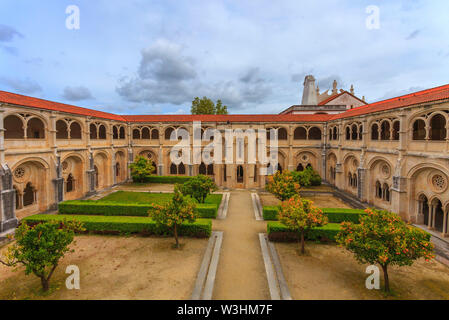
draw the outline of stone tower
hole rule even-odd
[[[316,91],[315,84],[315,78],[311,75],[307,75],[305,78],[304,82],[304,86],[302,100],[302,105],[316,105],[318,104]]]

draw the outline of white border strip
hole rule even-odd
[[[253,207],[255,218],[258,222],[259,221],[263,220],[261,209],[260,199],[257,193],[251,193],[252,203],[253,203]]]
[[[268,250],[266,235],[263,233],[259,233],[259,238],[263,257],[268,283],[270,294],[271,300],[281,300],[281,298],[277,280]]]
[[[228,208],[230,196],[230,193],[228,192],[224,193],[223,194],[222,200],[221,202],[218,211],[217,219],[225,219],[227,215]]]

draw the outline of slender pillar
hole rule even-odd
[[[10,169],[7,164],[2,164],[0,167],[0,233],[8,231],[14,229],[18,224],[18,220],[15,215],[15,190],[13,189],[12,174]]]

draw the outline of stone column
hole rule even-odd
[[[2,164],[0,167],[0,233],[8,231],[16,228],[18,224],[18,220],[15,215],[15,190],[13,189],[12,174],[10,169],[7,164]]]
[[[162,145],[161,144],[159,148],[158,165],[158,174],[159,176],[163,176],[164,174],[164,166],[163,155],[164,151],[162,147]],[[161,138],[161,135],[160,136]]]
[[[429,211],[428,224],[428,228],[431,229],[433,228],[433,223],[434,209],[434,205],[432,204],[430,204]]]
[[[112,168],[113,185],[115,185],[117,184],[116,169],[116,165],[115,152],[114,148],[111,148],[112,153],[111,160],[112,164],[111,168]]]
[[[359,167],[357,170],[358,171],[357,178],[358,179],[357,184],[357,196],[361,201],[365,201],[365,183],[366,173],[366,169],[364,168]]]
[[[53,181],[55,190],[55,204],[53,208],[53,209],[57,210],[57,204],[63,201],[64,199],[64,180],[62,177],[62,171],[61,160],[59,155],[57,155],[56,158],[56,177]]]
[[[443,222],[443,229],[442,233],[443,237],[447,235],[447,219],[448,213],[446,209],[443,213],[444,217]]]
[[[95,177],[94,162],[93,153],[91,152],[89,152],[89,168],[87,171],[87,177],[89,184],[89,188],[88,195],[91,195],[96,193],[95,186]]]

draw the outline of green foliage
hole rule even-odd
[[[171,201],[162,205],[154,205],[154,208],[150,209],[149,212],[150,217],[155,220],[158,225],[162,225],[173,229],[174,236],[176,241],[176,247],[179,247],[178,235],[177,231],[179,226],[186,221],[190,222],[194,222],[197,217],[195,211],[195,203],[183,196],[180,189],[180,185],[175,185],[174,193],[173,197]]]
[[[367,209],[367,215],[360,217],[360,224],[345,222],[341,224],[341,231],[337,237],[337,242],[355,255],[355,258],[362,264],[378,264],[383,268],[385,287],[385,291],[389,293],[389,283],[387,269],[388,265],[405,266],[411,266],[415,260],[423,257],[427,260],[433,259],[433,245],[430,241],[431,235],[422,230],[407,224],[395,213],[373,209]]]
[[[278,221],[269,221],[267,224],[267,231],[268,237],[270,241],[289,242],[295,242],[300,240],[300,235]],[[332,223],[327,224],[319,227],[315,227],[309,230],[305,236],[305,240],[322,241],[335,241],[337,235],[341,229],[340,224]]]
[[[305,236],[312,228],[324,225],[328,223],[327,216],[323,215],[320,209],[314,206],[312,201],[307,199],[303,199],[298,196],[296,196],[284,201],[283,201],[279,208],[279,219],[281,223],[287,226],[290,230],[298,232],[300,234],[301,244],[301,252],[305,254]]]
[[[147,178],[145,182],[152,183],[166,184],[170,184],[183,183],[193,178],[194,177],[188,176],[156,176],[154,175],[148,178]]]
[[[112,216],[98,216],[76,215],[56,215],[40,214],[24,218],[22,221],[30,225],[51,220],[60,221],[72,221],[81,222],[87,232],[102,234],[139,234],[146,235],[173,236],[173,229],[158,224],[150,218],[146,217]],[[183,223],[178,229],[178,235],[202,238],[211,236],[212,223],[210,219],[198,219],[192,223]]]
[[[268,177],[268,182],[266,186],[266,190],[274,195],[278,199],[282,201],[289,199],[299,194],[300,188],[300,184],[295,180],[292,171],[286,171],[282,172],[278,171],[273,175]]]
[[[145,182],[148,180],[155,169],[151,161],[150,161],[145,157],[141,156],[137,156],[134,162],[130,164],[131,174],[132,178],[134,182],[141,182],[139,183]]]
[[[37,224],[33,228],[24,223],[19,226],[15,232],[15,238],[16,242],[8,248],[4,258],[0,262],[7,266],[14,267],[20,264],[25,266],[25,274],[33,274],[40,278],[43,291],[48,291],[50,279],[54,272],[60,260],[66,253],[70,251],[69,246],[73,241],[75,232],[84,230],[82,226],[79,222],[60,220],[60,222],[50,221],[45,223]]]
[[[294,178],[302,187],[317,186],[321,185],[322,181],[322,180],[319,174],[314,170],[310,167],[309,167],[302,171],[293,171],[292,174]]]
[[[201,98],[195,97],[193,101],[192,102],[191,110],[191,114],[228,114],[227,106],[223,105],[221,100],[217,100],[217,104],[215,105],[213,101],[210,99],[206,97]]]
[[[360,216],[366,215],[365,211],[361,209],[336,208],[335,208],[320,208],[323,214],[327,216],[330,223],[340,223],[346,221],[348,222],[359,223]],[[278,220],[278,216],[279,208],[278,206],[263,206],[263,214],[264,220]]]
[[[184,196],[189,196],[195,199],[200,203],[204,203],[206,198],[210,193],[215,191],[218,189],[214,181],[210,177],[203,175],[198,175],[183,184],[180,189]]]

